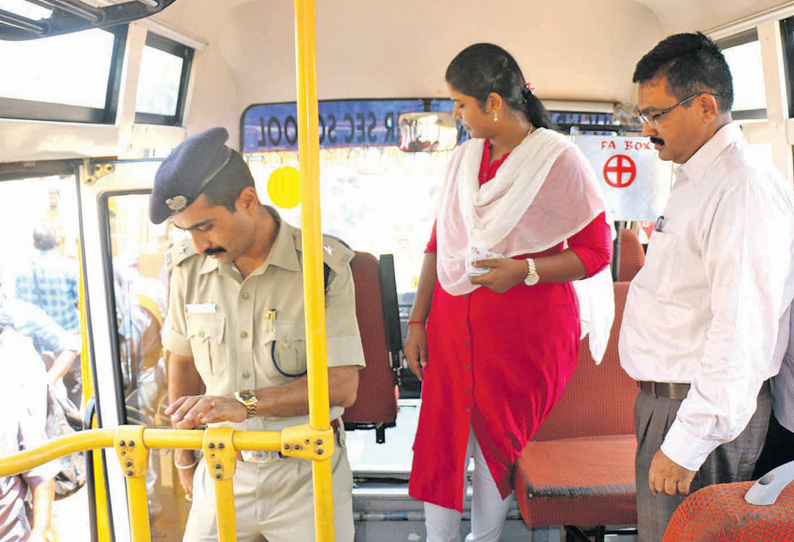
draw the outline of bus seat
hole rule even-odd
[[[636,275],[644,264],[645,260],[645,253],[636,233],[630,229],[624,228],[621,231],[619,274],[618,280],[621,282],[630,282]]]
[[[759,487],[758,482],[751,481],[711,485],[692,493],[675,511],[664,535],[663,542],[725,542],[759,540],[779,542],[794,540],[794,483],[781,483],[777,489],[782,490],[773,504],[763,505],[750,504],[744,499],[748,491],[771,489],[776,483],[775,479],[769,480],[771,474],[783,475],[782,468],[791,470],[794,466],[793,462],[778,468],[760,479],[766,482]]]
[[[392,255],[383,255],[380,261],[371,254],[357,251],[351,263],[353,278],[355,286],[356,311],[366,365],[359,373],[359,384],[356,402],[346,409],[342,417],[346,430],[376,429],[376,442],[385,443],[385,428],[395,426],[397,411],[397,378],[392,364],[395,358],[399,364],[399,352],[401,345],[395,280]],[[392,328],[396,326],[396,330],[387,327],[389,321]],[[394,350],[395,340],[398,347]],[[388,311],[383,309],[393,307]]]
[[[556,406],[524,449],[516,465],[514,484],[515,493],[524,521],[531,527],[563,525],[572,537],[584,532],[577,526],[596,526],[596,540],[603,540],[606,525],[636,525],[636,500],[634,462],[636,443],[633,415],[634,403],[638,390],[636,383],[621,368],[618,356],[618,338],[629,282],[614,283],[616,315],[604,359],[598,367],[591,357],[586,337],[581,343],[578,365]]]

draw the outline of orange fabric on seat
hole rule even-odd
[[[763,506],[751,505],[744,500],[744,496],[754,481],[720,484],[705,487],[689,496],[674,513],[663,538],[663,542],[749,542],[754,541],[789,542],[794,540],[794,484],[790,484],[782,491],[775,504]]]
[[[356,252],[351,264],[356,296],[356,311],[366,365],[359,373],[359,383],[357,401],[350,407],[346,408],[342,418],[345,423],[394,423],[397,415],[396,376],[391,367],[386,335],[381,294],[379,261],[370,253]]]
[[[623,525],[636,523],[636,493],[634,460],[636,441],[633,419],[634,401],[639,390],[635,382],[621,369],[618,354],[618,339],[629,283],[614,283],[616,315],[604,359],[597,367],[590,354],[586,338],[582,343],[577,367],[554,409],[524,449],[516,465],[514,487],[517,500],[525,522],[530,526],[569,525]]]
[[[634,459],[637,441],[633,435],[601,436],[545,441],[533,441],[527,444],[517,464],[515,485],[516,495],[521,495],[518,501],[522,515],[528,524],[534,526],[569,525],[615,525],[632,524],[636,522]]]

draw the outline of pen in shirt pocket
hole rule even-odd
[[[657,220],[656,222],[655,231],[658,232],[663,232],[663,230],[665,219],[664,215],[660,215]]]

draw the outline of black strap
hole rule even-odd
[[[329,285],[330,279],[331,268],[326,264],[324,262],[323,266],[324,278],[324,290],[327,294]]]

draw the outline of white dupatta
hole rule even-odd
[[[466,262],[472,252],[484,253],[491,252],[505,257],[540,252],[557,245],[580,231],[603,211],[607,210],[604,196],[589,165],[577,147],[556,131],[540,128],[528,135],[507,157],[492,180],[480,187],[478,177],[484,142],[481,138],[470,140],[457,149],[451,158],[439,199],[437,214],[438,259],[437,264],[438,279],[444,289],[452,295],[463,295],[480,287],[471,283],[466,272]],[[614,301],[611,277],[608,267],[593,277],[573,283],[579,297],[583,336],[590,331],[590,350],[598,363],[603,356],[614,316]],[[564,152],[574,152],[579,160],[567,160],[559,165],[563,174],[554,176],[553,182],[546,183],[553,165]]]

